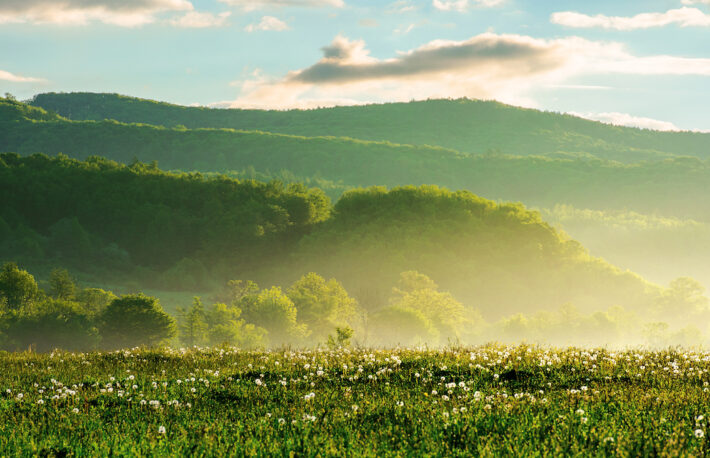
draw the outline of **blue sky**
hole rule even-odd
[[[637,1],[469,0],[409,0],[389,1],[311,0],[0,0],[0,92],[10,92],[22,99],[47,91],[79,91],[114,92],[182,104],[245,107],[282,108],[422,99],[430,97],[462,97],[494,99],[518,105],[574,113],[604,121],[658,128],[710,129],[710,0]]]

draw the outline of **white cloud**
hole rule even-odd
[[[282,21],[275,17],[271,16],[263,16],[261,20],[258,24],[250,24],[246,26],[244,30],[248,32],[261,31],[281,31],[288,30],[289,28],[288,24]]]
[[[397,0],[388,6],[384,11],[385,13],[392,14],[398,14],[416,11],[419,9],[419,6],[413,4],[408,0]]]
[[[16,83],[39,83],[47,81],[41,78],[27,77],[11,73],[7,71],[0,70],[0,81],[6,81]]]
[[[137,26],[156,21],[156,14],[164,12],[189,11],[193,10],[193,5],[186,0],[32,0],[0,0],[0,23],[26,23],[41,24],[46,23],[80,25],[95,21],[127,27]]]
[[[174,26],[185,28],[198,28],[221,27],[227,25],[231,12],[223,12],[216,15],[208,12],[189,11],[182,16],[170,20],[169,23]]]
[[[598,28],[622,30],[626,31],[631,30],[666,26],[673,24],[683,27],[710,27],[710,15],[696,8],[683,7],[678,9],[673,9],[663,13],[643,13],[630,17],[608,16],[600,14],[592,16],[576,12],[556,12],[551,15],[551,22],[561,25],[574,28]]]
[[[710,0],[682,0],[682,2],[681,3],[686,5],[699,4],[697,3],[704,4],[709,4],[710,6]]]
[[[506,0],[433,0],[432,5],[437,9],[444,11],[457,11],[462,12],[467,10],[470,6],[493,7],[503,4]]]
[[[486,33],[461,41],[436,40],[386,59],[372,57],[364,41],[338,35],[329,46],[323,47],[323,57],[311,66],[292,71],[280,78],[252,77],[238,83],[241,88],[240,97],[229,105],[236,107],[256,107],[285,108],[433,98],[463,97],[495,99],[518,105],[537,106],[531,96],[533,89],[545,86],[565,85],[577,77],[599,74],[672,75],[710,75],[710,59],[667,56],[634,56],[620,43],[591,41],[576,37],[546,40],[520,35],[503,35]]]
[[[260,10],[263,9],[283,7],[308,7],[312,8],[333,7],[340,8],[345,6],[344,0],[218,0],[221,2],[233,6],[239,7],[246,11]]]

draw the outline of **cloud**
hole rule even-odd
[[[189,11],[184,15],[170,20],[169,23],[174,26],[185,28],[198,28],[221,27],[227,25],[231,12],[223,12],[216,15],[208,12]]]
[[[289,75],[288,81],[308,83],[344,83],[363,80],[397,78],[415,78],[427,74],[465,70],[471,71],[484,70],[486,74],[504,77],[522,73],[528,75],[546,71],[557,65],[557,60],[552,54],[551,49],[541,42],[519,36],[499,36],[492,34],[484,34],[462,42],[437,40],[414,50],[402,54],[395,58],[381,61],[370,57],[363,40],[351,41],[342,36],[337,36],[331,45],[323,48],[324,58],[315,65]]]
[[[282,21],[275,17],[271,16],[263,16],[261,20],[258,24],[250,24],[246,26],[244,30],[248,32],[261,31],[281,31],[288,30],[289,28],[288,24]]]
[[[384,11],[385,13],[390,14],[399,14],[403,13],[412,12],[418,10],[419,6],[413,4],[408,0],[397,0],[388,6]]]
[[[233,6],[239,7],[246,11],[283,7],[307,7],[312,8],[333,7],[340,8],[345,6],[344,0],[218,0],[221,2]]]
[[[362,27],[369,27],[374,28],[379,26],[379,22],[375,19],[369,18],[365,18],[358,21],[358,25]]]
[[[704,4],[710,4],[710,0],[682,0],[682,4],[686,5],[699,4],[697,3]]]
[[[576,116],[609,124],[620,126],[636,127],[661,131],[680,131],[680,128],[670,122],[658,120],[650,118],[634,116],[626,113],[611,112],[597,113],[584,113],[570,112],[569,114]]]
[[[401,26],[394,30],[393,33],[397,34],[406,35],[419,25],[419,23],[411,23],[405,26]]]
[[[556,12],[551,15],[551,22],[557,24],[574,28],[599,28],[620,30],[624,31],[657,27],[661,27],[673,24],[683,27],[710,27],[710,14],[707,14],[696,8],[683,7],[678,9],[673,9],[663,13],[643,13],[630,17],[608,16],[600,14],[592,16],[575,12]]]
[[[444,11],[457,11],[462,12],[467,10],[470,6],[489,7],[494,7],[503,4],[506,0],[433,0],[432,5],[437,9]]]
[[[16,83],[39,83],[46,82],[46,80],[40,78],[28,77],[23,76],[14,74],[6,71],[0,70],[0,81],[6,81]]]
[[[241,88],[240,97],[229,105],[237,107],[289,108],[433,98],[463,97],[493,99],[524,106],[538,106],[531,96],[535,88],[567,84],[580,76],[618,74],[653,75],[710,75],[710,59],[667,56],[634,56],[620,43],[592,41],[576,37],[546,40],[520,35],[486,33],[461,41],[435,40],[414,49],[383,59],[372,57],[365,42],[337,35],[331,44],[322,48],[323,57],[313,65],[289,72],[281,78],[255,77],[237,83]]]
[[[95,21],[127,27],[137,26],[156,21],[155,15],[163,12],[190,11],[194,8],[188,0],[38,0],[1,0],[0,5],[0,24],[4,23],[63,24],[80,25]]]

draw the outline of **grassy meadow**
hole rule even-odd
[[[185,455],[280,456],[467,456],[699,456],[707,454],[710,353],[691,351],[594,350],[492,345],[443,349],[345,349],[245,351],[230,347],[207,349],[125,350],[106,353],[0,353],[0,449],[7,456]]]

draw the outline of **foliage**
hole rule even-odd
[[[157,299],[141,294],[135,295],[126,295],[112,301],[100,315],[100,332],[102,336],[102,347],[116,349],[143,346],[155,346],[164,342],[175,334],[175,327],[174,320],[163,311]]]
[[[323,343],[334,332],[339,328],[344,329],[355,322],[357,309],[357,302],[352,298],[348,294],[336,279],[326,280],[318,274],[312,272],[305,275],[289,287],[287,294],[298,311],[298,320],[306,326],[310,332],[310,342],[315,343]],[[349,337],[344,337],[345,341]]]
[[[81,162],[62,156],[53,159],[40,155],[24,158],[11,154],[1,154],[0,159],[0,193],[7,198],[0,210],[0,216],[11,232],[5,244],[0,243],[0,254],[7,256],[20,255],[35,262],[53,259],[80,268],[90,263],[112,273],[133,270],[140,266],[165,271],[163,277],[153,276],[153,283],[174,288],[180,285],[197,288],[209,283],[203,260],[218,258],[231,268],[254,269],[263,258],[280,254],[301,234],[327,217],[330,207],[327,197],[320,191],[297,185],[285,186],[278,182],[266,183],[233,180],[223,176],[207,180],[199,174],[182,174],[162,172],[139,163],[129,167],[99,158]]]
[[[20,269],[15,263],[9,262],[3,265],[0,271],[0,305],[4,305],[8,310],[15,311],[23,307],[30,305],[31,301],[38,295],[39,289],[34,277],[25,270]]]
[[[61,299],[50,299],[42,302],[30,313],[13,313],[5,317],[6,334],[9,341],[9,348],[15,350],[23,350],[30,349],[40,352],[48,352],[56,348],[79,351],[96,348],[99,340],[98,332],[90,316],[75,303]]]
[[[292,300],[278,287],[272,287],[253,294],[245,296],[233,304],[239,307],[243,312],[246,321],[264,329],[268,332],[268,341],[272,347],[294,343],[300,343],[308,336],[309,331],[306,325],[297,322],[297,310]]]
[[[191,308],[187,310],[180,310],[179,330],[180,340],[185,346],[200,346],[233,345],[245,348],[251,348],[264,346],[266,338],[267,330],[245,322],[241,317],[241,310],[235,306],[222,303],[216,303],[207,308],[203,307],[201,300],[196,297]]]
[[[66,269],[54,269],[50,274],[49,280],[50,288],[49,294],[54,298],[59,299],[69,300],[75,297],[76,291],[76,286],[74,281]]]

